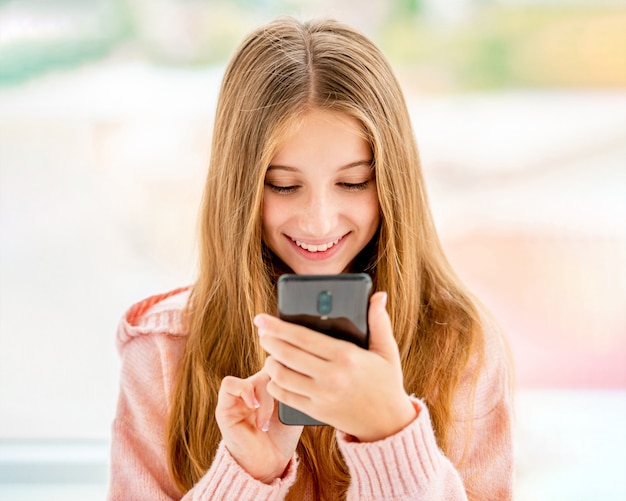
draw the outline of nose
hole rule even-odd
[[[326,236],[331,236],[338,220],[338,206],[328,192],[320,189],[310,193],[303,202],[303,207],[300,214],[300,227],[304,234],[314,238],[322,238]]]

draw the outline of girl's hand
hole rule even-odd
[[[227,376],[222,381],[219,392],[215,415],[226,447],[237,463],[253,477],[267,484],[282,476],[294,453],[302,431],[302,427],[283,425],[278,419],[273,397],[266,390],[270,375],[262,371],[246,379]]]
[[[386,292],[372,295],[368,318],[370,332],[370,350],[364,350],[349,342],[339,340],[297,325],[285,322],[268,315],[258,315],[255,319],[263,348],[270,354],[266,361],[264,369],[271,378],[266,390],[276,399],[365,442],[380,440],[398,432],[414,420],[417,414],[403,387],[403,378],[398,348],[392,332],[390,320],[386,310]]]

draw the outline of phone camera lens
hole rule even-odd
[[[319,315],[328,315],[332,310],[332,294],[328,291],[324,291],[319,293],[318,298],[317,307]]]

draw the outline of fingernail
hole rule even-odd
[[[270,421],[269,420],[265,422],[261,428],[261,431],[266,432],[269,430],[270,425]]]
[[[381,295],[381,303],[383,307],[386,307],[388,296],[387,292],[382,292]]]
[[[253,322],[254,324],[257,328],[257,332],[260,337],[261,337],[266,333],[265,326],[265,322],[264,318],[260,315],[258,315],[254,317]]]
[[[258,316],[255,316],[253,322],[256,327],[257,327],[257,331],[259,336],[263,336],[266,332],[265,325],[266,327],[266,322],[264,318],[260,315],[256,315]]]
[[[257,409],[261,406],[260,405],[259,401],[255,398],[253,402],[254,408]]]

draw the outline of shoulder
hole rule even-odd
[[[183,313],[191,291],[191,287],[183,287],[161,294],[154,295],[136,303],[127,310],[120,321],[117,332],[116,344],[119,352],[134,338],[163,334],[171,336],[181,337],[187,335],[183,319]]]
[[[483,370],[491,373],[493,378],[499,382],[504,384],[509,382],[508,379],[511,375],[512,367],[512,359],[508,343],[505,334],[497,321],[490,312],[484,311],[482,314],[482,325],[484,336]]]
[[[484,412],[488,413],[494,408],[504,403],[509,406],[512,400],[514,369],[509,345],[505,333],[497,321],[490,313],[485,313],[483,317],[484,349],[481,374],[478,379],[477,390],[477,402],[482,402]]]
[[[512,359],[506,337],[500,326],[491,313],[484,308],[480,308],[481,327],[482,335],[468,364],[461,379],[457,401],[457,416],[462,420],[467,419],[467,410],[472,409],[470,415],[475,419],[488,415],[492,410],[504,403],[510,404],[512,396],[513,374]]]

